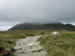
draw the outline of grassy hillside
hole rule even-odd
[[[46,50],[48,54],[48,56],[75,56],[75,32],[69,31],[59,31],[60,34],[58,35],[46,34],[48,35],[43,36],[39,39],[40,43]]]
[[[2,32],[0,32],[0,46],[4,46],[7,50],[12,50],[10,49],[14,47],[12,46],[14,46],[16,41],[18,40],[16,39],[25,38],[28,36],[40,35],[44,35],[37,41],[40,41],[40,44],[44,47],[48,54],[48,56],[75,56],[75,32],[71,31],[67,31],[63,30],[64,31],[57,31],[61,34],[57,35],[54,35],[50,34],[54,31],[53,30],[49,30],[43,29],[45,30],[14,30]]]
[[[14,47],[12,46],[14,46],[16,41],[21,38],[26,38],[28,36],[40,35],[41,33],[41,35],[45,33],[47,31],[48,32],[50,30],[13,30],[9,31],[6,31],[0,32],[0,46],[4,46],[7,50],[11,50],[10,49]]]

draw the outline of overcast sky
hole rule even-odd
[[[43,22],[41,23],[48,22],[59,22],[70,23],[75,24],[75,0],[0,0],[0,30],[5,30],[15,25],[16,24],[23,22]]]

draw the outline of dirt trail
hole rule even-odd
[[[33,37],[28,37],[23,39],[19,39],[16,43],[16,46],[14,47],[16,50],[16,54],[14,55],[19,56],[47,56],[47,54],[43,47],[41,46],[40,45],[38,41],[36,40],[42,36],[31,36]]]

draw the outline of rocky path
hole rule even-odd
[[[41,46],[40,45],[38,41],[36,40],[42,36],[31,36],[33,37],[28,37],[23,39],[19,39],[16,43],[15,47],[14,47],[16,50],[16,54],[14,55],[19,56],[47,56],[47,54],[43,47]]]

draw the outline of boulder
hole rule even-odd
[[[53,35],[60,35],[60,33],[56,31],[51,33]]]

